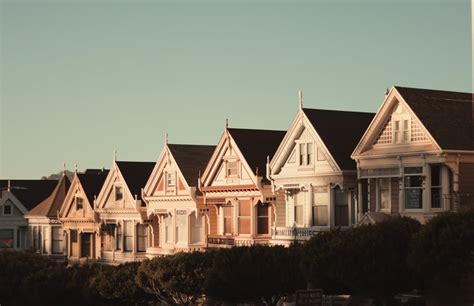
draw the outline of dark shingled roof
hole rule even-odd
[[[258,173],[266,182],[266,167],[267,155],[272,158],[285,135],[287,131],[267,130],[243,129],[229,128],[228,130],[245,158],[251,169],[255,172],[258,167]]]
[[[87,197],[90,204],[93,205],[94,197],[98,195],[103,185],[108,174],[109,170],[105,169],[88,169],[83,173],[78,173],[77,175]]]
[[[62,203],[63,203],[67,193],[71,184],[70,180],[66,175],[62,175],[52,193],[44,200],[28,212],[28,216],[37,216],[53,218],[57,217],[57,213],[61,208]]]
[[[442,149],[450,150],[474,150],[473,119],[473,93],[467,93],[411,88],[395,86],[396,89],[401,95]]]
[[[177,163],[179,168],[184,176],[189,186],[196,186],[199,174],[199,172],[204,170],[212,155],[216,147],[209,145],[194,145],[172,144],[168,144],[168,147]]]
[[[155,162],[143,162],[121,161],[117,161],[116,163],[118,166],[122,175],[125,180],[132,195],[133,196],[137,195],[138,199],[141,199],[141,188],[144,188],[155,165]]]
[[[351,170],[356,169],[356,164],[351,158],[351,154],[368,127],[374,116],[375,113],[355,112],[313,109],[304,108],[303,111],[319,135],[338,165],[343,170]]]
[[[16,198],[23,204],[27,210],[31,210],[33,208],[42,201],[44,200],[52,193],[58,182],[58,180],[10,180],[11,191]],[[0,180],[0,190],[7,190],[8,180]]]

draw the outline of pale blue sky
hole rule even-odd
[[[428,1],[239,1],[13,1],[0,0],[1,20],[0,112],[1,127],[0,178],[37,178],[60,170],[64,160],[70,170],[77,161],[80,170],[93,167],[110,167],[115,148],[121,160],[156,160],[162,148],[166,130],[172,143],[216,144],[227,116],[231,127],[287,129],[297,109],[297,90],[303,89],[305,107],[368,111],[377,111],[382,101],[385,88],[394,85],[465,91],[472,91],[470,0]]]

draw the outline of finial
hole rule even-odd
[[[228,118],[226,118],[225,121],[225,129],[228,129]]]
[[[165,132],[165,144],[168,144],[168,134],[169,133]]]
[[[66,164],[67,163],[63,162],[63,176],[67,175],[66,174]]]
[[[75,167],[75,173],[76,175],[78,171],[78,167],[76,162]]]
[[[390,91],[388,87],[387,87],[385,91],[384,96],[387,97],[389,93],[389,91]]]
[[[301,90],[300,89],[298,93],[299,105],[299,106],[300,111],[303,107],[302,103],[303,95]]]
[[[267,155],[267,163],[271,162],[270,161],[269,155]]]
[[[11,187],[11,181],[12,180],[8,179],[7,191],[10,191]]]
[[[113,160],[114,162],[117,161],[117,151],[115,148],[114,152],[114,156]]]

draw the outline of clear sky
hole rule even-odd
[[[0,114],[1,125],[0,178],[37,178],[60,170],[64,161],[71,170],[77,162],[80,170],[111,165],[114,150],[118,149],[118,160],[156,161],[163,146],[165,130],[169,133],[169,143],[216,144],[221,134],[227,117],[231,127],[287,129],[297,110],[297,90],[302,89],[304,107],[376,112],[382,102],[385,88],[396,85],[463,91],[471,91],[472,82],[471,59],[471,13],[469,0],[425,1],[289,1],[54,1],[0,1],[1,19]]]

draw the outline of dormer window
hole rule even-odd
[[[176,176],[174,172],[168,172],[167,175],[167,187],[175,187],[176,183]]]
[[[237,161],[227,161],[226,166],[226,173],[227,177],[238,177],[239,173],[238,168],[239,170],[239,162]]]
[[[120,186],[115,186],[115,200],[116,202],[119,201],[123,200],[123,188]]]
[[[3,205],[3,215],[7,216],[12,215],[12,207],[11,203],[7,202]]]
[[[313,144],[311,143],[300,143],[299,146],[300,151],[299,158],[299,165],[302,166],[312,165],[313,149]]]
[[[75,198],[76,202],[75,200],[76,204],[76,210],[84,209],[83,208],[83,199],[81,197],[77,197]]]

